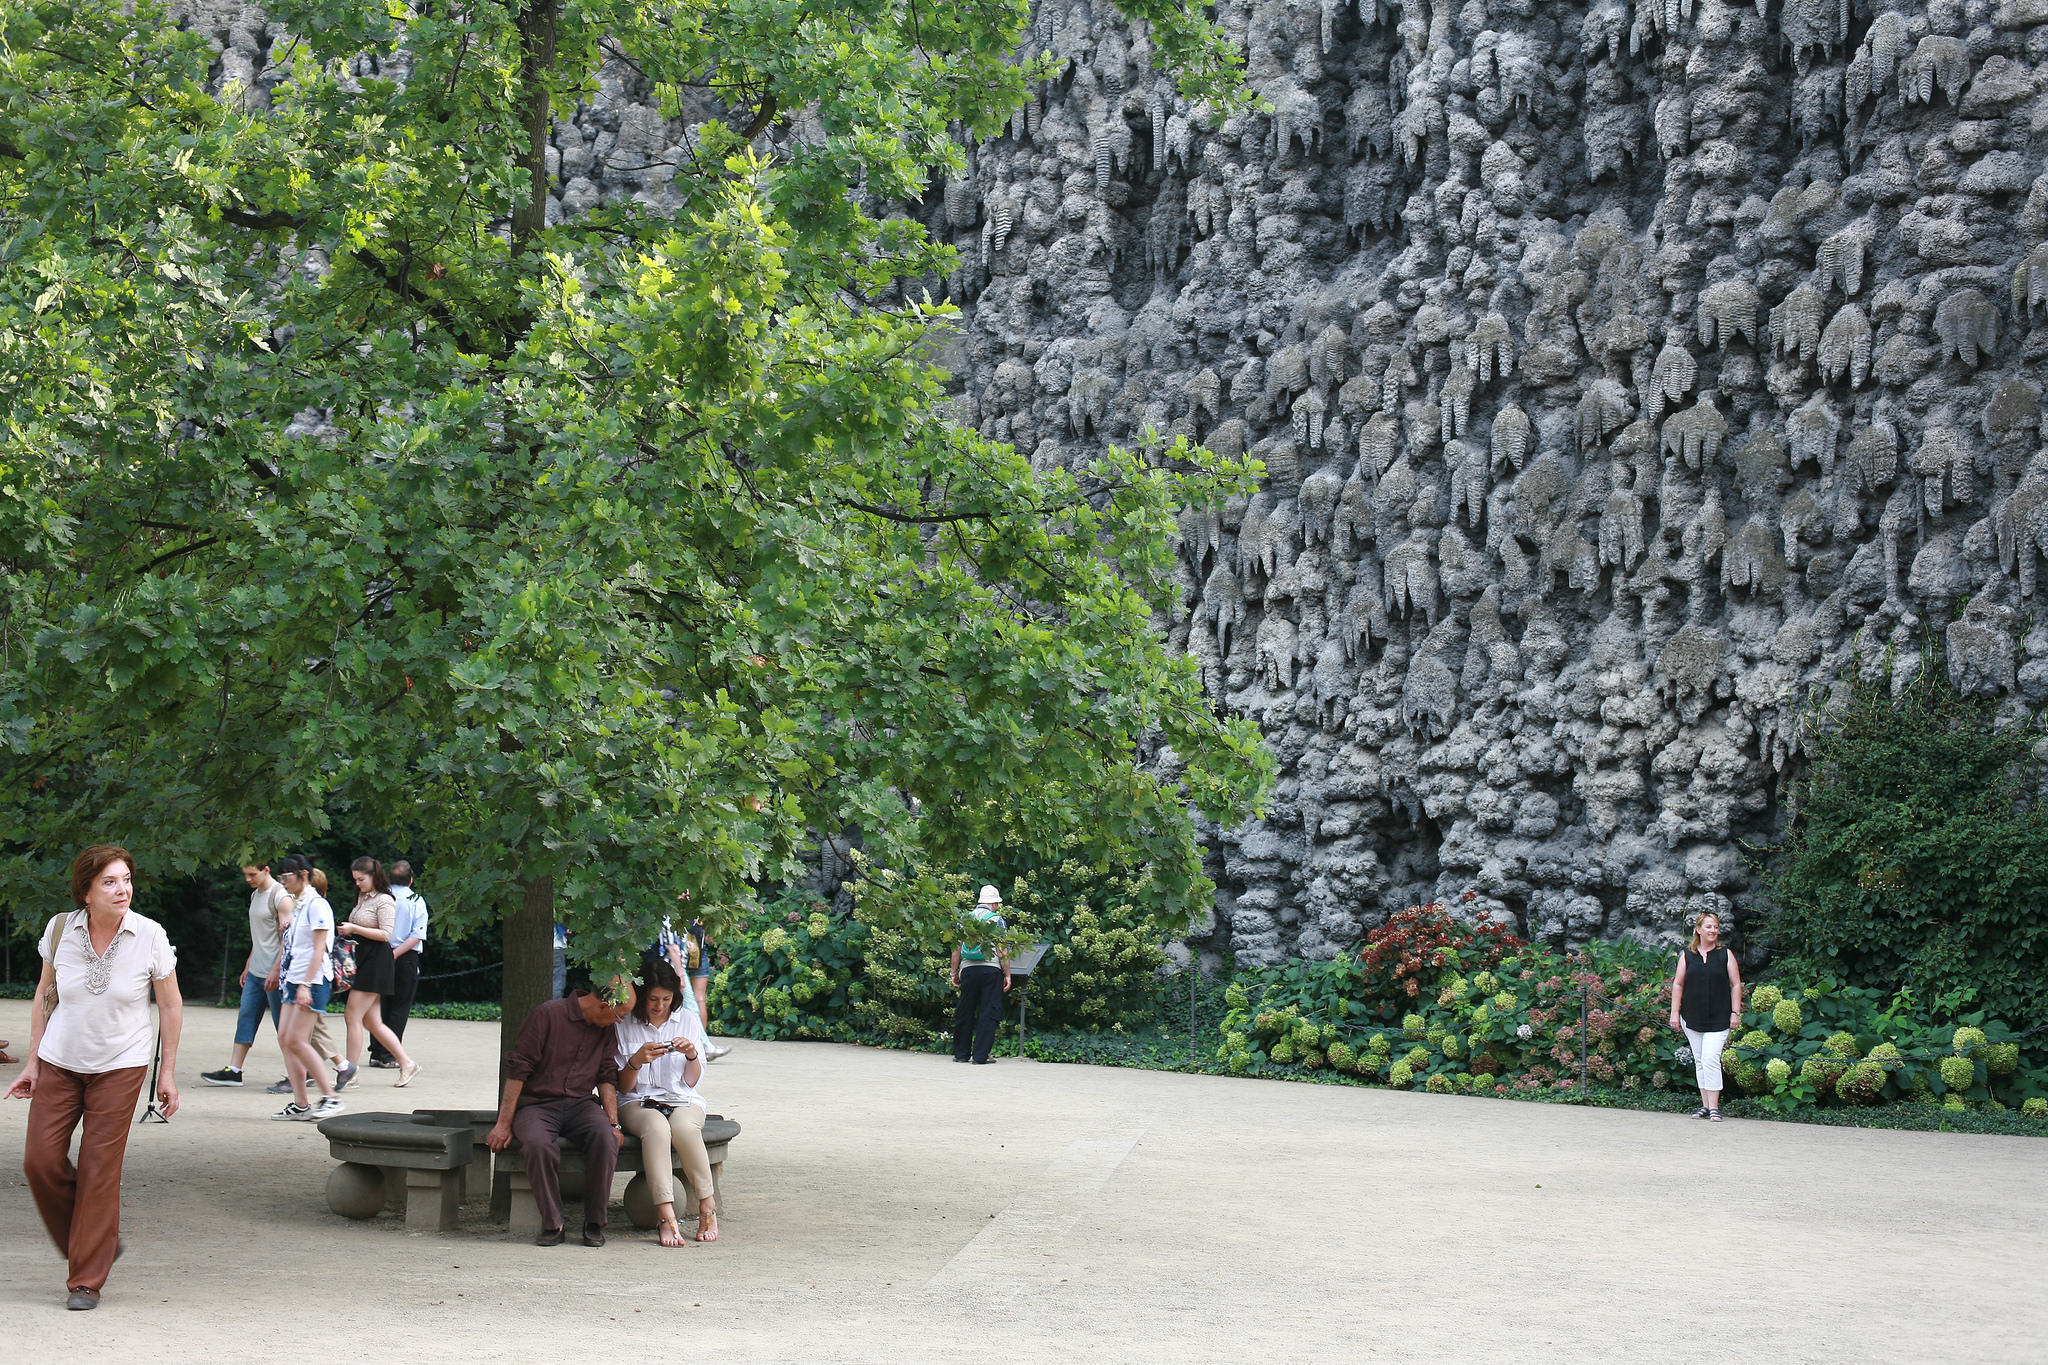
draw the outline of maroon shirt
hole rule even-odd
[[[589,993],[576,990],[563,999],[550,1001],[536,1008],[524,1022],[507,1065],[507,1078],[524,1082],[519,1103],[589,1096],[598,1084],[616,1085],[618,1079],[616,1029],[610,1024],[599,1029],[585,1021],[580,1000]]]

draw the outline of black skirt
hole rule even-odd
[[[389,943],[363,938],[355,938],[356,971],[351,990],[383,996],[393,994],[395,980],[395,962]]]

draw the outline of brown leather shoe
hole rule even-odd
[[[67,1309],[73,1311],[87,1311],[98,1308],[100,1300],[100,1291],[83,1287],[70,1288],[66,1304]]]
[[[593,1223],[585,1223],[583,1230],[583,1244],[588,1247],[603,1247],[606,1243],[606,1235],[603,1227]]]
[[[558,1227],[551,1229],[543,1229],[535,1240],[535,1245],[544,1247],[562,1245],[566,1238],[565,1228]]]

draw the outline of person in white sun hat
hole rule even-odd
[[[1005,994],[1011,987],[1008,959],[994,945],[969,939],[952,951],[951,982],[959,992],[954,1019],[954,1062],[988,1065]],[[1000,913],[1002,900],[994,885],[982,886],[976,908],[970,913],[973,920],[1002,930],[1008,928]]]

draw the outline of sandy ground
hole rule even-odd
[[[378,1347],[398,1361],[524,1361],[558,1358],[577,1340],[617,1353],[708,1351],[741,1361],[1666,1361],[2039,1361],[2048,1357],[2048,1142],[1724,1122],[1482,1100],[1009,1061],[974,1069],[936,1057],[828,1045],[741,1043],[711,1071],[712,1106],[744,1124],[725,1174],[729,1215],[719,1244],[665,1251],[615,1213],[611,1246],[535,1249],[476,1216],[458,1234],[410,1234],[391,1216],[358,1225],[330,1214],[321,1192],[332,1158],[311,1126],[268,1122],[272,1096],[200,1085],[197,1074],[225,1060],[233,1013],[201,1007],[188,1012],[178,1119],[134,1130],[126,1167],[125,1256],[96,1314],[62,1312],[63,1277],[18,1172],[27,1104],[0,1103],[0,1310],[7,1356],[253,1362]],[[488,1103],[497,1026],[421,1020],[407,1039],[428,1070],[403,1093],[380,1071],[346,1094],[355,1112]],[[0,1036],[26,1040],[26,1004],[0,1001]],[[279,1073],[266,1025],[250,1075]]]

